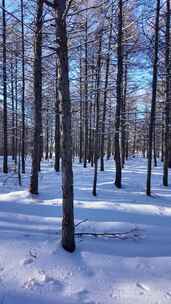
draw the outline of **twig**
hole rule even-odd
[[[79,222],[80,223],[75,224],[75,228],[79,226],[81,224],[88,221],[88,219],[85,219]]]

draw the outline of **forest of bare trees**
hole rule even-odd
[[[63,214],[62,227],[62,245],[66,250],[71,252],[75,251],[74,200],[74,181],[72,164],[77,159],[86,172],[88,166],[94,167],[94,177],[92,185],[92,196],[98,195],[98,171],[105,171],[106,160],[113,159],[113,165],[116,169],[113,178],[113,188],[121,188],[125,185],[122,176],[122,171],[128,159],[135,158],[140,155],[147,159],[147,180],[143,190],[150,197],[152,190],[151,182],[153,167],[157,166],[160,159],[163,163],[163,186],[169,186],[168,172],[171,167],[171,27],[170,0],[135,1],[113,0],[36,0],[32,1],[20,0],[13,1],[7,0],[2,0],[0,6],[0,70],[0,153],[3,158],[3,165],[1,171],[5,174],[16,172],[20,185],[25,175],[27,160],[32,159],[29,192],[34,195],[39,195],[39,177],[41,170],[41,163],[44,159],[52,161],[56,172],[62,171]]]

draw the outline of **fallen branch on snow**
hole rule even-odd
[[[102,233],[84,232],[79,232],[75,233],[75,236],[78,237],[88,236],[97,238],[98,237],[105,237],[114,239],[125,240],[136,240],[141,238],[140,230],[136,228],[135,228],[131,230],[126,232],[108,233]]]

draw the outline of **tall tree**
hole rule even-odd
[[[68,54],[67,36],[66,19],[65,15],[67,7],[66,6],[66,0],[55,0],[54,2],[56,14],[56,24],[58,35],[58,42],[59,46],[58,50],[59,64],[59,89],[61,98],[60,103],[61,101],[62,117],[61,121],[62,127],[62,179],[63,201],[63,209],[62,232],[62,245],[65,250],[72,252],[75,250],[74,227],[74,221],[73,198],[73,181],[72,158],[72,141],[71,118],[71,106],[69,86],[69,77]]]
[[[166,77],[166,89],[165,108],[165,127],[164,146],[164,158],[163,177],[163,184],[164,186],[168,186],[168,159],[169,139],[169,127],[170,113],[171,93],[170,77],[171,77],[171,55],[170,30],[170,24],[171,26],[170,17],[170,0],[167,0],[166,5],[167,5],[166,18],[166,38],[165,36],[166,43],[165,59]]]
[[[12,159],[15,160],[15,119],[14,102],[14,69],[13,58],[13,54],[11,57],[11,99],[12,115]]]
[[[80,133],[79,150],[79,161],[80,163],[82,162],[82,158],[83,150],[82,152],[83,144],[83,97],[82,80],[82,48],[80,45],[80,110],[79,108],[80,112]]]
[[[44,0],[37,0],[36,19],[35,30],[34,53],[34,103],[33,107],[34,111],[34,130],[33,141],[32,164],[32,172],[30,184],[30,192],[33,194],[38,194],[38,177],[40,157],[41,140],[41,136],[42,106],[42,37],[43,15],[43,4]]]
[[[6,50],[6,15],[5,0],[2,0],[2,7],[3,25],[3,171],[4,173],[8,173],[8,134],[7,127],[8,129],[7,122],[7,73],[6,69],[7,69]]]
[[[100,165],[101,171],[104,171],[104,154],[105,136],[105,130],[107,105],[108,89],[109,75],[110,61],[111,45],[113,22],[113,9],[112,11],[112,15],[110,23],[110,28],[108,46],[108,51],[106,61],[106,73],[105,78],[104,95],[103,105],[102,122],[102,127],[101,144],[101,148],[100,146],[101,152],[100,160],[101,164]]]
[[[156,106],[157,89],[158,71],[158,61],[159,41],[159,30],[160,10],[160,0],[156,0],[156,9],[155,28],[155,41],[154,50],[153,69],[152,89],[151,109],[150,117],[149,134],[148,154],[148,161],[147,176],[146,193],[149,197],[151,194],[151,183],[152,163],[152,150],[153,146],[154,130],[155,126]]]
[[[119,188],[121,188],[122,172],[121,158],[120,151],[120,119],[121,111],[123,96],[123,1],[119,0],[118,5],[118,25],[117,46],[117,74],[116,95],[116,103],[115,124],[115,162],[116,168],[115,185]]]
[[[21,19],[22,37],[22,149],[21,153],[22,167],[22,173],[25,173],[25,45],[24,28],[24,7],[23,0],[21,0]]]
[[[84,136],[85,134],[84,141],[84,168],[88,167],[87,166],[88,142],[88,18],[87,11],[86,9],[86,13],[85,30],[85,89],[84,87],[85,93],[84,110]]]
[[[94,173],[93,190],[93,195],[96,196],[97,175],[98,164],[99,152],[99,128],[100,110],[100,89],[101,71],[101,60],[102,42],[102,35],[103,31],[102,28],[98,34],[99,38],[99,44],[97,62],[97,69],[96,82],[97,80],[96,87],[96,120],[95,137],[94,156]]]
[[[15,61],[15,166],[17,166],[17,161],[18,145],[18,115],[19,117],[18,112],[18,59],[17,44],[16,44]]]

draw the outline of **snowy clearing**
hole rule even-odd
[[[91,194],[94,168],[83,169],[76,161],[74,165],[75,194],[75,224],[85,221],[76,227],[76,232],[97,233],[125,233],[133,230],[137,232],[136,236],[131,232],[128,238],[124,240],[100,237],[86,236],[76,238],[77,251],[72,254],[65,252],[60,245],[60,235],[62,208],[61,203],[62,199],[60,174],[54,172],[51,162],[43,162],[40,178],[40,194],[35,197],[28,193],[30,167],[28,162],[27,173],[23,178],[23,185],[19,188],[16,177],[12,177],[5,181],[6,177],[1,172],[0,197],[0,237],[1,241],[0,260],[0,303],[7,304],[58,304],[114,304],[131,304],[135,303],[144,304],[171,304],[171,205],[171,189],[162,186],[162,164],[155,168],[153,174],[153,197],[145,196],[146,163],[144,159],[138,158],[133,160],[129,160],[123,172],[123,189],[119,190],[115,188],[113,183],[114,175],[114,161],[105,162],[105,172],[98,175],[97,197],[95,199]]]

